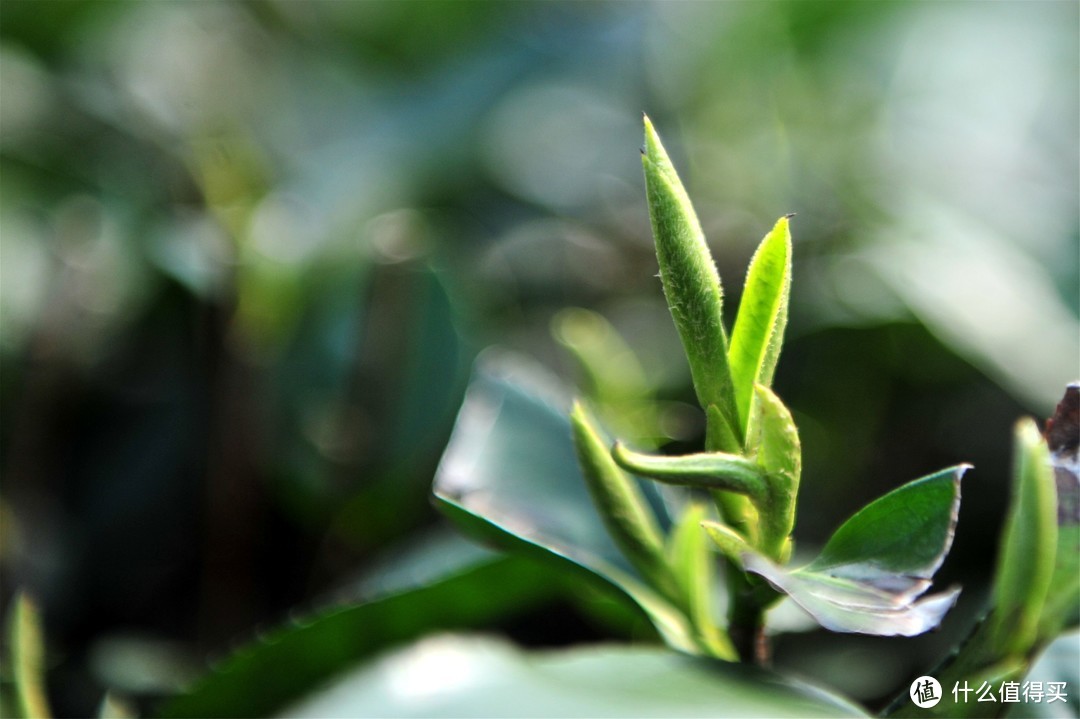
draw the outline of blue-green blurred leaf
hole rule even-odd
[[[683,614],[649,588],[612,541],[590,497],[575,457],[567,413],[569,409],[554,380],[523,360],[488,353],[481,357],[435,481],[434,491],[444,510],[468,530],[506,546],[540,551],[539,556],[561,559],[564,566],[583,568],[613,584],[645,610],[666,640],[674,646],[693,652],[694,644]],[[654,488],[639,482],[639,489],[650,503],[664,531],[671,523]]]
[[[620,646],[601,646],[567,650],[525,653],[499,641],[479,638],[436,636],[365,666],[290,709],[282,716],[297,717],[645,717],[752,717],[785,718],[867,716],[860,708],[819,688],[760,669],[681,656],[662,649]]]

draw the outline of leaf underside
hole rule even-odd
[[[790,571],[755,553],[744,553],[743,559],[746,570],[760,575],[789,596],[824,627],[833,631],[872,634],[914,636],[935,627],[955,602],[959,588],[921,598],[951,545],[958,511],[960,480],[967,467],[959,466],[911,482],[869,504],[839,528],[816,559],[804,567]]]

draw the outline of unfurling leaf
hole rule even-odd
[[[728,351],[726,334],[722,322],[722,292],[720,280],[699,222],[688,196],[651,122],[645,117],[645,144],[642,157],[650,215],[664,292],[690,366],[695,391],[702,408],[716,406],[734,432],[733,445],[709,448],[730,452],[740,452],[743,439],[727,357]]]
[[[770,386],[779,355],[787,319],[791,277],[791,242],[788,217],[782,217],[765,237],[752,258],[732,335],[728,357],[735,393],[740,425],[745,436],[756,385]]]
[[[757,410],[754,425],[757,464],[766,472],[768,489],[765,506],[760,507],[760,547],[768,557],[781,563],[786,562],[790,553],[790,534],[794,525],[797,494],[801,472],[801,446],[794,420],[783,402],[767,387],[758,384],[755,389]]]

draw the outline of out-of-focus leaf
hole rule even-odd
[[[912,482],[876,500],[842,524],[813,563],[791,572],[754,553],[743,554],[745,568],[762,576],[808,611],[821,625],[833,631],[912,636],[934,628],[955,601],[959,588],[917,600],[929,587],[931,579],[951,545],[958,510],[960,478],[967,467],[958,466]]]
[[[646,611],[667,642],[678,648],[695,651],[684,615],[647,586],[610,538],[588,492],[576,460],[566,407],[553,380],[525,361],[490,353],[481,356],[435,480],[434,491],[444,511],[467,530],[493,542],[548,558],[554,557],[598,576],[617,587]],[[638,487],[654,511],[663,532],[671,523],[654,488],[642,482]]]
[[[282,716],[297,717],[583,717],[801,717],[866,716],[860,708],[819,688],[760,669],[700,659],[693,659],[657,648],[602,646],[568,650],[526,653],[498,640],[469,637],[432,637],[409,648],[385,656],[372,665],[365,666],[289,710]]]
[[[1006,715],[1018,719],[1074,719],[1078,714],[1076,693],[1080,684],[1080,632],[1073,631],[1060,636],[1047,647],[1033,665],[1023,681],[1028,682],[1041,682],[1045,691],[1051,682],[1065,683],[1066,701],[1043,702],[1024,702],[1013,705],[1010,712]]]
[[[1057,543],[1055,564],[1048,594],[1043,609],[1039,633],[1042,638],[1052,638],[1065,626],[1076,626],[1080,621],[1080,383],[1072,383],[1067,387],[1065,395],[1047,423],[1046,436],[1053,470],[1057,501]]]
[[[1002,656],[1021,655],[1028,652],[1038,639],[1038,627],[1054,570],[1058,531],[1056,494],[1047,447],[1033,420],[1025,419],[1018,424],[1015,431],[1013,496],[1003,538],[994,585],[994,610],[993,614],[995,645]]]
[[[1077,553],[1075,536],[1067,535],[1077,525],[1065,523],[1057,501],[1062,484],[1053,481],[1052,472],[1060,464],[1049,449],[1062,449],[1079,441],[1068,428],[1069,391],[1048,425],[1049,448],[1032,420],[1026,418],[1016,425],[1014,446],[1013,494],[1001,544],[993,589],[993,605],[990,615],[974,629],[950,658],[934,674],[945,687],[963,681],[975,687],[982,682],[1020,681],[1040,650],[1054,639],[1063,624],[1076,613]],[[889,713],[899,716],[981,717],[980,708],[946,695],[934,708],[919,709],[906,695],[895,700]],[[1064,438],[1056,434],[1065,425]],[[1067,556],[1057,556],[1064,546]]]
[[[720,279],[692,204],[651,122],[646,116],[643,162],[649,208],[663,288],[689,363],[696,393],[702,407],[716,406],[734,432],[738,445],[710,448],[734,453],[741,449],[742,435],[727,354],[727,340],[722,321],[722,292]]]
[[[170,701],[161,712],[162,717],[260,716],[277,711],[348,667],[375,654],[433,631],[471,628],[486,625],[499,618],[547,600],[560,586],[542,566],[521,557],[491,555],[487,559],[430,583],[360,604],[340,605],[296,619],[228,656],[184,693]]]
[[[44,685],[44,642],[40,617],[36,604],[25,593],[19,593],[13,602],[8,622],[8,639],[11,653],[10,662],[14,676],[17,710],[20,716],[26,719],[47,719],[52,716]]]
[[[702,523],[710,516],[705,504],[691,503],[686,508],[670,536],[667,555],[685,603],[687,613],[697,631],[697,637],[705,646],[710,655],[733,661],[737,660],[737,653],[728,636],[716,626],[714,613],[717,609],[713,604],[715,576],[714,561]]]
[[[134,708],[127,702],[108,691],[103,698],[98,711],[98,719],[135,719],[138,715]]]
[[[602,440],[581,403],[575,403],[570,415],[573,440],[583,478],[602,520],[611,536],[634,567],[654,586],[673,599],[675,595],[674,579],[665,560],[663,547],[664,541],[654,514],[644,498],[638,483],[615,463],[609,451],[607,442]]]
[[[787,320],[791,275],[791,242],[788,217],[782,217],[765,237],[752,258],[731,339],[729,361],[740,423],[745,434],[749,418],[756,385],[770,386],[779,355]]]
[[[619,436],[654,447],[658,438],[662,436],[658,406],[653,397],[653,389],[637,357],[612,325],[601,314],[580,308],[568,308],[559,312],[552,320],[552,334],[574,359],[582,377],[582,391],[599,413],[603,424]]]

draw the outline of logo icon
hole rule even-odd
[[[930,708],[936,706],[940,701],[942,697],[942,689],[940,683],[934,678],[930,676],[921,676],[912,683],[909,690],[909,694],[913,702],[920,708]]]

